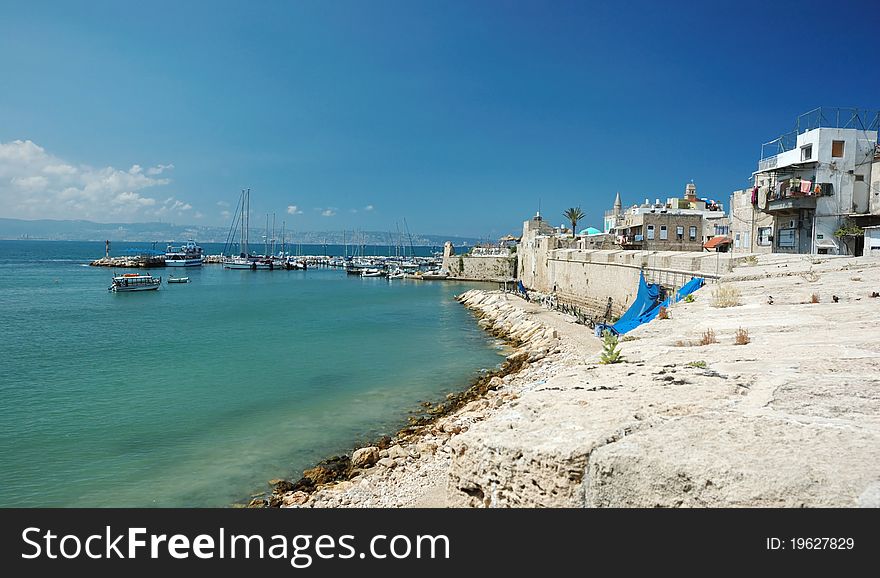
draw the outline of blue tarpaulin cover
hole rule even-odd
[[[595,328],[595,335],[600,338],[606,330],[616,335],[621,335],[633,330],[637,327],[654,319],[659,313],[660,307],[668,307],[673,303],[681,300],[704,285],[704,278],[694,277],[678,290],[674,296],[662,301],[659,300],[660,285],[647,283],[643,273],[640,273],[639,288],[636,298],[628,310],[613,324],[597,324]]]

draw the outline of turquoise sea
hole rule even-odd
[[[0,506],[143,507],[224,507],[267,489],[267,479],[300,476],[301,470],[330,455],[350,450],[355,442],[395,432],[422,400],[440,401],[449,391],[462,389],[482,370],[494,368],[502,361],[500,345],[482,331],[453,296],[478,284],[354,278],[332,268],[303,271],[230,271],[216,265],[185,269],[152,269],[152,275],[189,275],[191,284],[163,285],[159,291],[123,294],[107,292],[113,270],[85,265],[105,252],[101,242],[0,241]],[[320,252],[324,248],[303,247],[303,253]],[[114,243],[114,255],[127,246]]]

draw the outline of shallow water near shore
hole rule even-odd
[[[502,359],[499,347],[452,297],[477,284],[352,278],[337,270],[281,271],[229,271],[213,265],[199,268],[151,270],[152,275],[190,276],[191,284],[163,285],[158,292],[115,294],[106,291],[113,270],[82,266],[103,253],[103,243],[30,242],[0,241],[0,446],[0,506],[226,506],[266,489],[269,478],[293,476],[327,455],[348,450],[355,442],[395,431],[421,400],[439,401],[446,393],[464,388],[483,368],[494,368]]]

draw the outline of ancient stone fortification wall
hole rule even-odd
[[[450,255],[452,256],[444,256],[443,268],[448,271],[449,276],[461,279],[481,281],[495,281],[500,282],[513,280],[516,276],[516,256],[499,257],[493,256]]]
[[[649,282],[660,283],[669,290],[676,290],[694,276],[703,276],[711,279],[730,271],[731,264],[745,257],[711,252],[592,250],[557,248],[558,240],[552,237],[540,237],[518,246],[519,257],[518,276],[527,288],[544,293],[555,293],[561,301],[603,311],[611,296],[613,315],[620,315],[631,304],[637,293],[639,274],[643,269]]]

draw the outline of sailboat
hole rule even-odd
[[[260,262],[258,259],[250,255],[249,248],[249,206],[250,188],[242,190],[239,202],[240,213],[235,216],[232,223],[230,233],[227,237],[227,244],[234,240],[238,226],[241,230],[240,244],[240,251],[238,256],[226,258],[223,263],[225,269],[245,269],[254,270],[271,268],[271,263]]]

